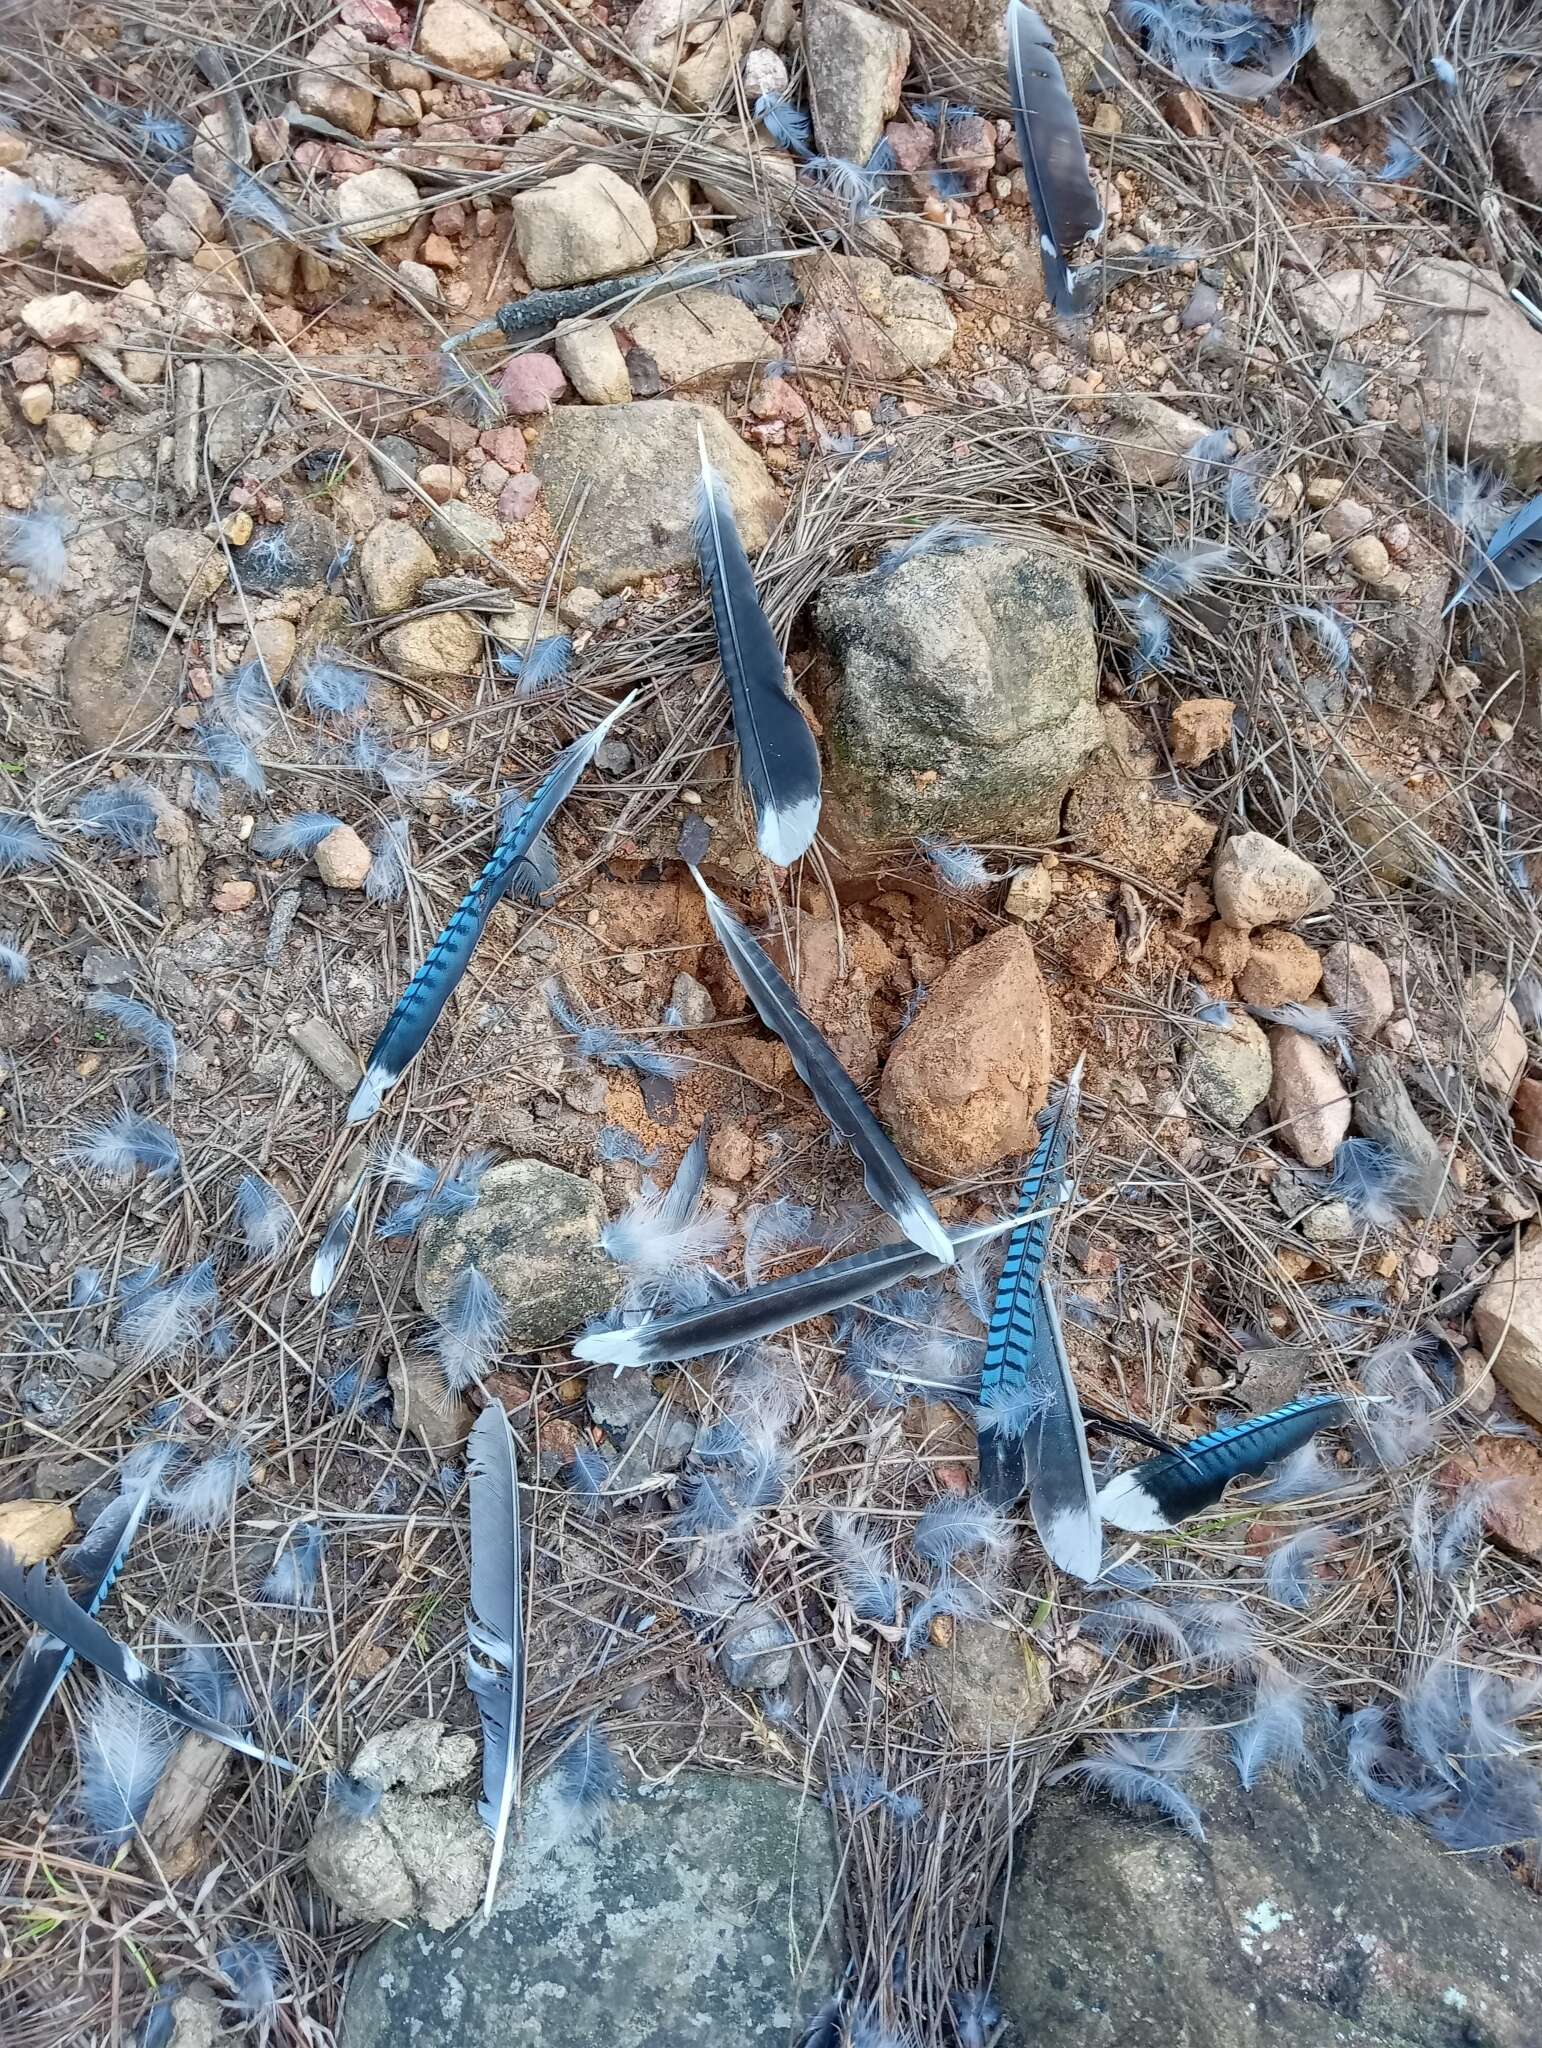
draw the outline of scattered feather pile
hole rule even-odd
[[[107,843],[124,853],[147,857],[157,851],[156,828],[160,812],[145,786],[131,782],[117,782],[87,792],[76,805],[75,818],[83,836]]]
[[[682,1056],[662,1053],[601,1023],[581,1017],[565,997],[555,980],[548,982],[544,991],[549,1009],[559,1028],[571,1038],[576,1055],[600,1064],[662,1078],[676,1077],[686,1071],[688,1063]]]
[[[1243,0],[1221,0],[1215,5],[1199,4],[1199,0],[1120,0],[1119,14],[1127,30],[1142,41],[1149,59],[1177,76],[1185,85],[1246,102],[1266,98],[1282,85],[1313,44],[1311,18],[1303,16],[1284,30]]]

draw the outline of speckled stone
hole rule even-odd
[[[415,1927],[392,1928],[361,1958],[353,1977],[340,2031],[341,2048],[590,2048],[689,2048],[785,2041],[827,1995],[836,1974],[835,1957],[821,1941],[820,1923],[836,1877],[827,1817],[795,1790],[754,1778],[691,1771],[667,1785],[627,1792],[592,1841],[561,1821],[548,1788],[538,1785],[530,1796],[490,1921],[444,1938]]]

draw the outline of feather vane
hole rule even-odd
[[[1020,154],[1039,231],[1046,289],[1058,313],[1071,317],[1079,311],[1075,282],[1066,259],[1079,243],[1102,230],[1104,213],[1093,182],[1075,108],[1061,72],[1052,37],[1041,17],[1021,0],[1008,0],[1006,28],[1008,90]]]
[[[467,1680],[481,1719],[484,1740],[483,1795],[477,1811],[494,1839],[482,1903],[484,1915],[491,1909],[519,1790],[523,1726],[525,1657],[521,1527],[515,1446],[506,1411],[496,1400],[483,1410],[469,1437],[471,1580]]]
[[[1102,1519],[1119,1528],[1136,1532],[1169,1529],[1217,1504],[1233,1478],[1260,1473],[1297,1450],[1320,1431],[1343,1422],[1349,1414],[1349,1402],[1337,1395],[1310,1396],[1260,1416],[1255,1416],[1208,1433],[1171,1452],[1144,1461],[1110,1481],[1097,1496]]]

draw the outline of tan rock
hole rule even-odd
[[[294,658],[297,644],[296,626],[288,618],[276,617],[255,621],[242,653],[241,662],[260,661],[271,683],[276,686],[284,679]]]
[[[1252,940],[1250,935],[1218,919],[1209,926],[1202,947],[1203,957],[1223,979],[1234,982],[1246,966],[1252,952]]]
[[[941,290],[922,279],[895,273],[883,259],[824,254],[799,258],[793,266],[806,303],[799,330],[815,320],[830,352],[856,370],[875,377],[900,379],[918,369],[936,366],[951,352],[956,332],[955,321]]]
[[[1330,343],[1346,340],[1379,321],[1385,309],[1376,277],[1365,269],[1345,269],[1314,280],[1298,289],[1295,301],[1297,314],[1308,334],[1318,341]]]
[[[472,675],[480,665],[483,642],[479,628],[469,616],[458,612],[444,612],[408,621],[382,635],[381,648],[390,666],[402,675]]]
[[[1054,896],[1050,873],[1039,865],[1030,865],[1019,870],[1010,883],[1003,907],[1006,916],[1025,926],[1034,926],[1041,922],[1049,909]]]
[[[1216,860],[1212,886],[1217,908],[1226,922],[1249,931],[1265,924],[1292,924],[1307,916],[1327,909],[1333,901],[1333,890],[1321,873],[1301,856],[1259,832],[1235,833]]]
[[[656,253],[658,237],[652,214],[640,193],[605,165],[592,163],[514,195],[511,205],[515,243],[530,284],[541,290],[620,275],[648,263]]]
[[[1519,1082],[1512,1107],[1512,1118],[1515,1142],[1519,1151],[1530,1160],[1542,1163],[1542,1080],[1527,1078]]]
[[[85,200],[73,208],[51,239],[51,247],[65,269],[114,285],[122,286],[144,274],[148,255],[127,200],[118,195],[102,193]]]
[[[224,586],[229,575],[224,551],[201,534],[181,529],[168,529],[152,534],[143,545],[146,576],[154,595],[169,609],[195,611]]]
[[[0,1545],[22,1566],[32,1566],[52,1557],[70,1538],[74,1521],[71,1508],[59,1501],[22,1499],[0,1504]]]
[[[601,321],[582,321],[557,333],[554,346],[559,364],[578,396],[591,405],[630,404],[632,393],[625,359],[611,326]]]
[[[89,453],[96,439],[97,431],[91,421],[80,414],[53,411],[45,422],[44,442],[52,453],[69,458],[79,458]]]
[[[344,823],[339,825],[316,845],[313,858],[320,878],[327,886],[347,891],[361,891],[373,860],[369,847],[351,825]]]
[[[1244,1001],[1265,1008],[1277,1008],[1287,1003],[1304,1002],[1316,992],[1322,978],[1322,961],[1318,953],[1296,934],[1280,930],[1264,930],[1252,934],[1249,958],[1238,979],[1238,992]]]
[[[1516,1251],[1505,1260],[1479,1297],[1473,1312],[1473,1329],[1478,1344],[1491,1361],[1495,1378],[1521,1409],[1536,1421],[1542,1421],[1542,1225],[1534,1225],[1524,1234]]]
[[[703,109],[710,107],[729,82],[754,40],[755,24],[750,13],[739,13],[717,26],[699,48],[676,67],[673,74],[673,88],[676,97],[684,104]]]
[[[812,116],[823,154],[865,164],[879,141],[885,120],[896,113],[909,57],[911,39],[903,28],[845,0],[807,0],[803,22],[804,53],[811,77]]]
[[[1463,1024],[1469,1043],[1469,1054],[1479,1083],[1504,1098],[1513,1095],[1529,1060],[1526,1040],[1518,1015],[1501,984],[1489,973],[1481,972],[1470,977],[1464,989]]]
[[[1391,558],[1383,542],[1375,534],[1363,534],[1348,543],[1345,552],[1346,564],[1357,578],[1371,588],[1377,588],[1386,584],[1392,570]]]
[[[507,40],[487,14],[461,0],[431,0],[420,18],[416,41],[417,50],[429,62],[464,77],[481,79],[494,78],[509,62],[511,53]]]
[[[1031,1732],[1050,1712],[1051,1698],[1048,1664],[1027,1635],[984,1619],[961,1619],[954,1624],[950,1643],[927,1652],[925,1672],[931,1699],[949,1724],[952,1736],[963,1752],[997,1755]]]
[[[394,1401],[396,1425],[411,1432],[431,1454],[459,1453],[467,1441],[473,1418],[470,1408],[460,1395],[447,1390],[436,1360],[411,1353],[405,1355],[393,1350],[386,1372]]]
[[[26,179],[11,175],[8,170],[0,170],[0,259],[30,255],[42,245],[49,231],[49,212],[33,195],[33,188]]]
[[[1408,301],[1405,319],[1424,351],[1433,407],[1452,446],[1461,447],[1467,460],[1486,461],[1504,469],[1517,486],[1530,491],[1542,475],[1542,337],[1511,299],[1501,276],[1463,263],[1432,257],[1410,269],[1399,281],[1399,297]]]
[[[34,427],[41,426],[53,411],[54,399],[52,388],[44,382],[24,387],[18,395],[18,408],[26,422]]]
[[[377,244],[404,233],[422,210],[417,186],[406,173],[385,165],[343,179],[332,195],[332,210],[340,226],[354,239],[368,246]]]
[[[1207,431],[1202,422],[1152,397],[1141,394],[1119,394],[1114,401],[1117,424],[1106,445],[1110,462],[1132,488],[1158,488],[1173,482],[1184,472],[1186,455]]]
[[[1018,927],[1010,924],[957,957],[937,981],[926,1005],[894,1046],[882,1076],[878,1106],[902,1150],[921,1168],[950,1178],[983,1169],[1032,1146],[1036,1114],[1046,1101],[1052,1058],[1049,1012],[1032,944]]]
[[[750,1133],[742,1124],[731,1124],[714,1132],[709,1143],[708,1154],[709,1169],[714,1178],[733,1184],[743,1183],[753,1170],[753,1141]]]
[[[1359,1037],[1373,1039],[1391,1019],[1395,1007],[1390,973],[1384,962],[1366,947],[1340,941],[1323,953],[1322,985],[1329,1002],[1347,1013]]]
[[[1282,1138],[1304,1165],[1315,1167],[1328,1167],[1349,1128],[1352,1105],[1350,1093],[1330,1053],[1316,1041],[1292,1030],[1275,1029],[1268,1035],[1273,1067],[1269,1108]]]
[[[190,176],[183,172],[171,180],[166,191],[167,210],[188,227],[204,242],[216,243],[224,240],[224,229],[220,213],[211,196]]]
[[[103,331],[103,318],[98,306],[77,290],[33,299],[22,306],[20,316],[21,324],[49,349],[59,349],[100,341]]]
[[[691,210],[689,180],[681,177],[666,177],[655,185],[648,199],[657,234],[657,255],[663,256],[689,247],[693,236],[693,218]]]
[[[752,309],[726,292],[702,289],[648,300],[627,315],[626,324],[636,344],[653,358],[665,384],[683,387],[726,378],[776,355],[776,345]]]
[[[359,574],[372,614],[382,618],[410,607],[423,583],[438,572],[437,556],[417,529],[404,520],[385,519],[372,529],[359,549]]]
[[[424,493],[438,505],[447,504],[459,494],[463,483],[460,473],[451,464],[431,463],[420,468],[417,481]]]
[[[229,879],[216,886],[211,897],[211,906],[217,912],[223,914],[237,914],[250,908],[256,897],[256,886],[252,881],[241,879]]]
[[[323,31],[294,79],[295,100],[302,109],[360,138],[370,135],[376,102],[370,81],[368,43],[360,30],[336,24]]]
[[[1230,743],[1235,715],[1235,702],[1223,697],[1184,699],[1174,706],[1169,718],[1169,738],[1174,760],[1178,765],[1200,765]]]

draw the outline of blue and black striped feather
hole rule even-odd
[[[1350,1413],[1350,1403],[1339,1395],[1308,1396],[1269,1413],[1225,1426],[1157,1458],[1149,1459],[1117,1476],[1097,1496],[1103,1520],[1131,1532],[1166,1530],[1218,1504],[1229,1482],[1241,1476],[1257,1476],[1301,1447],[1322,1430],[1343,1422]]]
[[[554,858],[543,832],[614,724],[633,700],[629,697],[589,732],[561,752],[527,803],[506,810],[500,835],[491,857],[466,893],[398,1001],[370,1053],[363,1078],[350,1103],[346,1121],[354,1124],[376,1115],[386,1095],[423,1048],[468,965],[493,910],[506,895],[533,902],[555,884]]]

